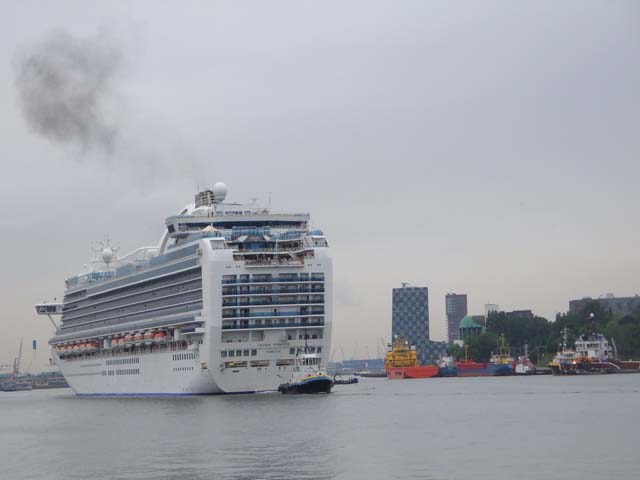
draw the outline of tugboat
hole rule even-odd
[[[388,379],[425,378],[431,378],[437,376],[439,371],[438,367],[434,365],[423,366],[418,364],[417,357],[417,353],[415,347],[410,347],[406,341],[400,337],[396,337],[390,351],[387,352],[385,359],[385,368]]]
[[[524,355],[518,357],[516,361],[514,361],[512,366],[514,374],[519,375],[531,375],[536,373],[536,369],[534,364],[530,360],[528,354],[528,346],[526,343],[524,347]]]
[[[289,382],[279,385],[278,392],[285,394],[301,394],[330,393],[334,383],[332,379],[325,373],[320,370],[320,358],[317,354],[306,353],[299,356],[294,367],[292,376]]]
[[[581,335],[575,343],[575,349],[567,346],[567,329],[563,329],[563,341],[557,354],[549,365],[554,375],[579,375],[623,373],[640,373],[640,361],[622,361],[617,359],[613,349],[609,344],[604,335],[593,333],[589,335]]]

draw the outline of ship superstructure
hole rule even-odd
[[[614,373],[635,373],[640,372],[640,362],[630,360],[626,361],[618,359],[613,348],[603,334],[595,333],[581,335],[575,342],[575,348],[569,348],[567,340],[567,329],[563,330],[563,341],[557,354],[549,365],[554,375],[568,375]]]
[[[251,392],[276,390],[290,376],[297,357],[305,352],[316,354],[323,369],[329,354],[332,313],[332,264],[327,241],[321,230],[311,230],[307,213],[276,213],[255,203],[247,204],[226,203],[227,187],[219,182],[213,189],[198,192],[194,203],[166,219],[166,229],[157,247],[144,247],[121,257],[109,244],[102,247],[84,273],[67,278],[63,302],[36,305],[37,313],[62,316],[51,342],[54,358],[71,387],[79,395],[176,395]]]

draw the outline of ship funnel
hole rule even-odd
[[[221,182],[219,182],[214,185],[213,189],[208,189],[197,193],[195,197],[195,207],[210,206],[214,204],[220,203],[224,201],[228,192],[227,185]]]

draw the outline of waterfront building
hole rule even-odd
[[[581,313],[589,302],[596,302],[604,309],[623,316],[637,314],[640,310],[640,296],[637,295],[629,297],[616,297],[612,294],[607,294],[606,297],[594,299],[587,297],[577,300],[571,300],[569,303],[569,309],[570,313]]]
[[[451,342],[459,339],[459,329],[461,320],[468,314],[467,296],[466,294],[446,293],[445,301],[447,324],[447,329],[448,341]]]
[[[471,337],[481,335],[484,331],[484,324],[477,320],[485,317],[479,316],[475,316],[467,315],[461,320],[459,328],[459,338],[464,341]]]
[[[435,364],[446,352],[447,346],[446,342],[440,342],[429,340],[429,317],[428,288],[411,286],[404,282],[401,288],[394,288],[392,295],[392,337],[401,336],[412,346],[416,347],[418,363],[422,365]]]
[[[410,345],[415,346],[418,352],[418,361],[424,363],[424,353],[429,337],[428,287],[415,287],[403,282],[402,288],[394,288],[392,294],[392,338],[399,336],[403,337]]]

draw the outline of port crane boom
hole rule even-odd
[[[23,338],[21,338],[20,341],[19,349],[17,357],[14,360],[13,371],[14,375],[19,375],[20,371],[20,365],[22,353],[23,342]]]

